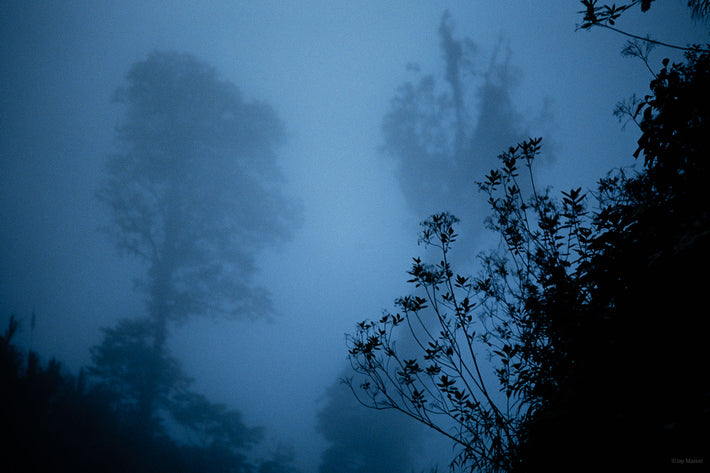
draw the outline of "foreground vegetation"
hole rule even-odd
[[[641,133],[634,157],[644,160],[639,170],[613,170],[592,190],[572,189],[557,196],[536,186],[532,165],[542,152],[542,139],[528,139],[500,155],[500,165],[478,183],[492,210],[487,225],[501,237],[501,249],[482,254],[479,275],[457,274],[449,253],[458,236],[455,229],[459,219],[444,211],[423,221],[419,241],[439,252],[434,263],[416,257],[409,272],[415,292],[396,300],[396,312],[383,314],[379,320],[363,320],[348,338],[349,357],[357,376],[345,380],[361,403],[374,409],[395,409],[449,438],[456,451],[451,465],[465,471],[569,471],[582,465],[605,471],[655,469],[680,463],[702,463],[707,451],[710,422],[710,390],[702,378],[707,366],[705,319],[707,270],[710,265],[710,216],[706,186],[710,179],[710,98],[710,54],[706,47],[687,47],[684,60],[675,64],[664,58],[660,70],[652,70],[651,92],[642,99],[634,97],[618,105],[617,116],[637,123]],[[588,3],[587,27],[614,21],[620,14],[615,10]],[[643,60],[650,69],[648,54],[654,43],[635,40],[624,51]]]

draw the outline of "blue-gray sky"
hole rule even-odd
[[[243,411],[248,422],[265,426],[274,437],[295,444],[301,465],[314,470],[325,444],[315,433],[316,415],[327,387],[342,373],[346,354],[343,334],[362,318],[375,317],[406,289],[404,282],[410,257],[418,254],[415,229],[425,215],[415,215],[407,205],[397,179],[395,164],[377,150],[382,143],[381,123],[397,87],[411,77],[406,64],[417,62],[423,72],[441,74],[443,67],[437,32],[443,11],[450,10],[456,37],[468,37],[476,44],[483,71],[499,43],[511,50],[510,62],[517,74],[510,94],[530,133],[542,135],[555,159],[545,165],[541,179],[559,189],[591,185],[611,167],[631,164],[637,133],[632,123],[623,130],[612,114],[615,103],[633,93],[644,94],[650,78],[642,63],[619,56],[625,39],[606,30],[576,31],[579,3],[551,1],[368,1],[340,2],[312,1],[174,2],[154,1],[18,2],[0,8],[0,308],[3,321],[13,312],[26,322],[22,340],[46,356],[55,355],[74,371],[88,361],[88,348],[99,341],[99,328],[144,310],[131,284],[139,265],[116,255],[111,242],[96,230],[107,221],[104,207],[94,198],[106,157],[114,148],[114,131],[121,111],[110,99],[131,65],[156,49],[188,52],[213,66],[248,98],[269,102],[285,123],[289,136],[279,158],[287,182],[285,192],[304,206],[303,223],[290,243],[261,254],[259,279],[271,290],[280,315],[272,321],[195,321],[175,331],[172,341],[200,390]],[[679,44],[708,41],[701,27],[692,23],[683,0],[655,2],[648,14],[633,11],[620,27]],[[651,56],[657,68],[664,56],[678,57],[678,52],[658,50]],[[32,310],[38,315],[31,341],[27,327]]]

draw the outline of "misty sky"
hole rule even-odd
[[[167,2],[163,1],[17,2],[0,8],[0,323],[14,313],[24,323],[21,344],[38,350],[44,357],[55,356],[75,371],[88,362],[88,348],[100,341],[100,328],[145,310],[131,283],[141,265],[116,254],[113,243],[97,230],[107,223],[106,209],[95,197],[107,155],[115,149],[114,131],[122,112],[110,99],[132,64],[158,49],[186,52],[215,67],[222,78],[235,84],[247,99],[269,102],[286,125],[288,140],[279,150],[279,162],[287,180],[283,192],[304,208],[301,223],[290,242],[259,254],[259,281],[272,292],[279,315],[270,321],[195,320],[173,331],[171,344],[201,391],[244,412],[247,423],[264,426],[274,438],[295,445],[300,465],[315,471],[325,442],[315,434],[316,416],[328,388],[342,373],[347,359],[343,336],[361,319],[378,316],[398,296],[407,292],[406,273],[411,257],[421,253],[416,243],[417,224],[428,215],[416,215],[405,199],[394,162],[381,153],[383,119],[398,86],[414,77],[406,65],[416,62],[422,72],[443,75],[438,29],[444,10],[450,11],[455,37],[473,40],[482,72],[486,70],[496,47],[510,51],[511,82],[508,91],[523,128],[543,137],[549,157],[540,170],[540,179],[560,190],[591,185],[611,167],[631,165],[638,132],[632,123],[623,128],[611,114],[618,100],[648,91],[649,74],[641,62],[620,56],[625,39],[605,30],[575,32],[578,3],[553,1],[312,1]],[[679,44],[707,41],[700,26],[692,24],[683,0],[660,1],[645,16],[634,10],[621,26],[629,30]],[[678,58],[677,51],[655,50],[651,63],[657,70],[663,57]],[[479,158],[493,167],[498,148]],[[482,222],[485,215],[458,215],[461,220]],[[32,311],[36,313],[36,329],[30,335],[29,322]]]

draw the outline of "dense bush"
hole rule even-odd
[[[491,171],[480,185],[492,210],[488,226],[501,236],[503,250],[482,255],[481,273],[473,278],[455,273],[449,255],[458,219],[445,212],[425,220],[419,241],[439,249],[442,261],[432,265],[416,257],[409,273],[418,293],[396,299],[398,313],[386,313],[377,321],[364,320],[347,340],[351,362],[360,379],[346,380],[362,403],[377,409],[396,409],[450,438],[456,449],[453,465],[474,471],[566,471],[580,464],[606,469],[656,467],[671,464],[678,459],[703,458],[708,444],[710,392],[701,375],[707,368],[704,323],[706,275],[710,262],[710,220],[706,187],[710,176],[708,130],[710,119],[710,55],[702,50],[690,50],[684,63],[670,65],[666,59],[651,83],[651,94],[628,111],[642,128],[636,157],[643,156],[644,166],[638,172],[614,171],[599,182],[594,202],[580,189],[570,190],[557,199],[534,185],[532,165],[541,148],[540,139],[530,139],[500,155],[501,166]],[[487,379],[483,365],[493,368],[498,380]],[[413,350],[405,344],[396,345],[404,337],[412,340]],[[493,364],[484,364],[488,353]]]

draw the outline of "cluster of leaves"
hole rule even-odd
[[[482,257],[486,276],[484,289],[487,299],[491,301],[484,309],[487,316],[497,322],[487,327],[501,347],[515,346],[519,361],[514,365],[516,382],[512,387],[526,404],[526,413],[538,409],[563,380],[569,346],[566,326],[560,322],[568,312],[576,310],[588,300],[589,290],[585,287],[581,277],[591,253],[590,247],[593,231],[590,224],[585,194],[579,187],[563,193],[561,202],[551,197],[548,188],[539,192],[532,177],[532,164],[540,149],[541,139],[535,138],[524,142],[500,155],[501,168],[491,171],[479,186],[487,195],[493,214],[487,221],[489,228],[501,235],[506,249],[505,253],[492,252]],[[526,172],[532,190],[530,196],[524,197],[519,172],[521,163]],[[494,354],[502,354],[499,348]]]
[[[6,435],[2,443],[2,460],[6,471],[22,472],[45,471],[77,472],[88,471],[121,472],[237,472],[250,473],[293,472],[292,457],[278,453],[272,458],[257,460],[248,458],[251,448],[261,440],[261,430],[247,427],[243,424],[240,413],[210,401],[202,395],[183,388],[174,392],[163,406],[179,428],[147,429],[135,414],[134,392],[128,389],[126,373],[134,368],[129,361],[124,364],[115,361],[110,364],[114,374],[98,378],[95,370],[82,371],[76,377],[65,373],[60,362],[53,358],[43,367],[36,353],[23,354],[12,341],[19,328],[16,318],[11,317],[8,327],[0,338],[0,413]],[[138,352],[131,361],[151,361],[145,356],[145,347],[134,338],[118,337],[115,331],[107,335],[108,342],[93,352],[107,355],[113,350],[137,348]],[[125,329],[132,324],[126,323],[119,328]]]
[[[491,171],[479,185],[493,211],[487,225],[501,236],[503,248],[481,256],[481,272],[475,279],[455,274],[448,259],[456,218],[444,212],[424,221],[420,241],[441,250],[442,261],[431,265],[415,259],[409,274],[419,293],[397,299],[398,313],[385,313],[379,321],[363,321],[348,339],[349,357],[354,369],[365,381],[346,380],[361,403],[379,409],[394,408],[446,435],[459,447],[453,465],[484,471],[507,471],[567,468],[573,459],[586,458],[601,464],[622,455],[630,462],[662,463],[679,456],[702,453],[701,433],[708,424],[710,393],[697,379],[707,360],[701,352],[701,322],[694,307],[702,305],[702,272],[710,265],[710,224],[705,187],[710,175],[707,138],[710,104],[704,92],[710,83],[710,55],[691,49],[684,64],[665,64],[651,83],[651,94],[637,108],[642,134],[636,156],[644,156],[644,169],[632,175],[619,169],[600,180],[597,191],[589,196],[577,187],[552,199],[549,190],[536,189],[531,166],[540,151],[540,139],[529,139],[499,156],[501,166]],[[487,379],[481,356],[487,352],[498,382]],[[394,330],[402,326],[413,343],[399,347],[406,339]]]
[[[459,220],[451,214],[440,213],[423,222],[420,238],[423,243],[441,250],[442,260],[436,265],[423,263],[420,258],[415,258],[410,272],[410,282],[423,291],[424,297],[413,295],[398,298],[395,303],[401,311],[395,314],[385,312],[379,321],[362,321],[356,333],[348,336],[349,359],[355,372],[365,375],[366,381],[356,386],[353,379],[346,380],[362,404],[378,409],[395,408],[449,437],[460,448],[453,463],[497,471],[507,469],[510,449],[514,447],[519,418],[515,414],[518,403],[511,384],[505,387],[505,397],[500,399],[496,392],[489,392],[489,382],[482,368],[481,355],[474,346],[478,318],[473,316],[479,302],[473,298],[480,294],[485,282],[454,274],[448,259],[450,246],[457,238],[453,225]],[[397,347],[393,331],[400,326],[406,326],[417,353],[424,353],[421,358],[409,357]],[[508,364],[516,355],[513,346],[502,346],[505,359]],[[505,369],[498,373],[505,378]]]
[[[641,41],[649,44],[658,45],[670,48],[687,51],[694,48],[699,50],[699,46],[687,47],[668,43],[650,38],[649,36],[643,37],[618,28],[616,25],[617,20],[624,14],[631,9],[638,6],[642,12],[647,12],[655,0],[634,0],[619,4],[599,4],[597,0],[580,0],[584,10],[577,12],[582,15],[582,21],[577,27],[580,29],[589,29],[593,27],[599,27],[608,29],[625,36],[632,38],[636,41]],[[710,2],[707,0],[688,0],[688,6],[691,12],[692,17],[697,20],[707,21],[710,17]]]
[[[623,13],[632,8],[638,5],[643,12],[649,11],[651,4],[654,0],[635,0],[618,5],[614,4],[603,4],[599,5],[597,0],[580,0],[585,10],[578,12],[583,14],[583,23],[579,25],[579,28],[588,29],[594,26],[614,26],[616,22]]]
[[[437,264],[424,264],[420,258],[414,258],[408,282],[423,291],[422,295],[410,295],[396,299],[399,313],[385,312],[379,321],[363,321],[348,339],[349,356],[354,370],[368,379],[356,388],[352,379],[347,381],[364,404],[377,408],[395,408],[450,437],[460,448],[453,464],[489,471],[508,471],[519,443],[522,425],[546,397],[541,392],[555,389],[559,381],[558,371],[565,358],[565,347],[557,341],[563,336],[550,330],[550,323],[531,307],[534,301],[538,306],[560,304],[548,293],[567,285],[568,304],[581,304],[586,296],[569,278],[587,257],[591,230],[586,224],[585,196],[578,188],[565,193],[560,205],[546,193],[535,192],[530,199],[523,198],[517,170],[522,162],[532,178],[532,162],[540,150],[540,139],[531,139],[499,156],[503,166],[490,172],[480,187],[488,196],[493,215],[488,221],[489,226],[501,235],[507,247],[507,258],[496,252],[481,256],[482,272],[474,278],[453,273],[449,257],[451,245],[457,240],[454,225],[459,219],[447,213],[435,214],[422,224],[420,243],[440,249],[442,260]],[[421,358],[408,358],[397,348],[393,331],[397,326],[405,326]],[[497,389],[492,388],[493,381],[487,378],[486,354],[495,360],[492,364],[497,380]]]
[[[640,115],[641,135],[635,155],[643,158],[644,168],[635,175],[618,170],[599,181],[596,208],[590,219],[592,233],[576,268],[549,288],[549,297],[533,299],[532,311],[546,321],[550,345],[559,351],[560,370],[548,373],[558,386],[555,390],[535,389],[543,402],[526,427],[524,447],[519,453],[522,470],[546,466],[558,450],[567,451],[566,459],[592,454],[581,438],[604,449],[605,454],[596,456],[600,464],[615,455],[658,467],[677,455],[703,454],[703,431],[707,430],[710,393],[697,379],[697,373],[706,368],[707,356],[702,354],[702,321],[696,310],[704,303],[702,293],[706,280],[701,274],[710,264],[708,249],[710,230],[706,187],[710,174],[707,139],[710,104],[704,92],[710,84],[710,56],[705,52],[690,50],[684,63],[669,65],[667,60],[651,82],[651,92],[632,113]],[[545,387],[545,378],[537,380],[538,386]]]
[[[698,156],[706,156],[709,148],[704,119],[707,115],[707,108],[710,101],[705,93],[710,78],[708,53],[694,49],[686,53],[686,63],[676,63],[669,67],[669,60],[663,60],[663,67],[650,84],[653,94],[646,96],[636,112],[644,117],[640,127],[642,133],[635,156],[644,155],[644,163],[648,170],[648,177],[657,192],[663,195],[673,196],[684,193],[691,189],[697,189],[699,179],[704,179],[707,174],[708,161]]]

